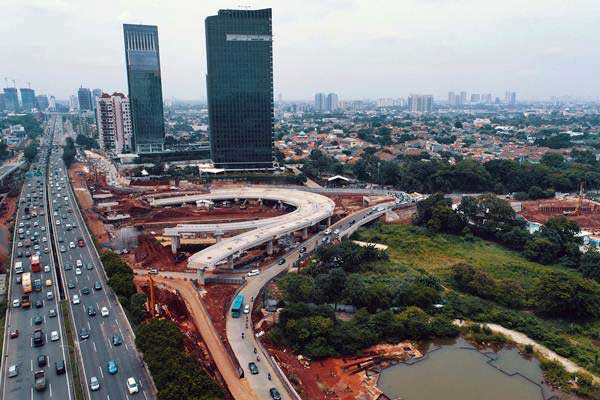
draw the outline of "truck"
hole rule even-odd
[[[36,279],[34,280],[33,289],[37,292],[43,291],[42,290],[42,283],[41,279]]]
[[[22,295],[21,300],[21,307],[24,308],[29,308],[31,305],[30,296],[28,295]]]
[[[16,261],[15,264],[14,269],[16,274],[20,274],[23,273],[23,263],[20,261]]]
[[[36,391],[44,391],[46,388],[46,381],[45,372],[42,370],[37,370],[34,374],[34,386]]]
[[[31,256],[31,268],[32,272],[41,272],[40,256],[35,254]]]
[[[31,273],[27,272],[28,273],[24,273],[22,277],[22,285],[23,293],[28,294],[29,292],[30,294],[32,290],[31,279]]]

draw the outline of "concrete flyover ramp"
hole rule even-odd
[[[207,194],[201,194],[154,199],[150,202],[154,206],[163,206],[180,205],[186,203],[195,203],[201,200],[223,200],[260,199],[284,203],[296,207],[294,211],[285,215],[257,221],[249,221],[218,224],[183,224],[176,227],[165,229],[164,234],[171,237],[174,249],[178,246],[180,235],[188,233],[215,232],[250,230],[233,237],[224,239],[215,244],[191,256],[188,260],[188,269],[213,270],[219,262],[227,259],[231,262],[233,255],[251,248],[259,246],[285,235],[311,227],[332,216],[335,208],[335,203],[330,199],[320,194],[290,189],[252,188],[245,187],[237,189],[218,190]]]

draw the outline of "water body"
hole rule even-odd
[[[543,379],[538,360],[523,358],[516,349],[506,348],[498,352],[488,351],[479,351],[460,338],[447,344],[430,344],[424,359],[408,364],[399,364],[382,371],[379,380],[378,387],[388,396],[393,399],[414,400],[542,400],[557,398],[551,388],[539,384]]]

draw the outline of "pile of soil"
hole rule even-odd
[[[162,246],[155,238],[149,235],[138,235],[138,245],[134,253],[134,258],[136,263],[140,263],[141,267],[151,268],[149,267],[169,270],[175,270],[176,266],[175,257],[171,252],[170,248]]]
[[[220,337],[226,338],[226,315],[228,306],[233,295],[239,286],[237,285],[231,285],[219,284],[217,285],[209,285],[205,286],[206,294],[202,300],[206,307],[214,326]]]

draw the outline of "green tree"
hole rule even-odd
[[[582,256],[579,268],[580,272],[586,277],[594,280],[600,283],[600,253],[593,251],[588,251]]]
[[[543,314],[554,317],[561,317],[573,319],[594,319],[600,317],[600,285],[592,280],[578,277],[561,271],[550,271],[541,276],[534,290],[533,295],[537,310]]]
[[[29,162],[33,161],[37,155],[38,151],[38,146],[36,142],[31,142],[24,150],[24,155],[25,159]]]
[[[136,293],[136,288],[132,278],[132,274],[122,273],[115,273],[109,280],[109,284],[118,296],[122,296],[128,300],[132,295]]]
[[[146,303],[147,299],[145,293],[135,293],[130,297],[128,309],[134,326],[139,324],[145,319],[146,315]],[[150,311],[153,312],[153,310]]]

